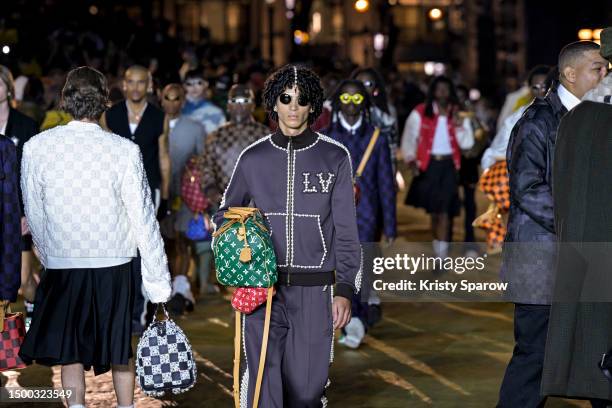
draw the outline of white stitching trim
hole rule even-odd
[[[322,140],[335,145],[343,149],[346,153],[349,159],[349,164],[351,171],[351,177],[353,176],[353,172],[351,156],[350,153],[346,147],[341,143],[329,137],[317,132]]]
[[[240,386],[240,391],[239,395],[240,401],[240,408],[248,408],[248,391],[249,375],[248,362],[246,350],[245,335],[245,328],[246,316],[242,314],[242,341],[243,349],[245,357],[245,365],[246,369],[245,373],[242,378]]]
[[[304,265],[296,265],[292,263],[291,265],[283,264],[285,265],[277,265],[280,267],[285,267],[289,266],[297,268],[312,269],[318,269],[322,267],[326,259],[327,255],[327,247],[324,236],[320,219],[320,215],[316,214],[299,214],[293,213],[294,217],[311,218],[316,218],[320,236],[323,247],[323,255],[321,260],[318,266]],[[274,216],[282,216],[287,217],[287,213],[273,212],[265,213],[266,218],[271,215]],[[287,225],[287,219],[285,218]]]
[[[289,214],[290,203],[290,199],[291,195],[290,192],[291,170],[290,163],[291,165],[290,153],[288,149],[286,149],[287,155],[287,174],[286,207],[286,213]],[[286,242],[286,251],[285,264],[283,265],[287,265],[290,263],[289,232],[289,224],[286,220],[285,224]]]
[[[300,149],[296,149],[293,151],[297,152],[301,152],[309,149],[313,147],[318,143],[319,139],[318,136],[317,138],[311,145],[304,147]]]
[[[254,142],[245,148],[240,154],[237,159],[233,169],[232,174],[229,181],[224,193],[220,206],[221,207],[225,206],[226,196],[228,189],[231,184],[240,160],[245,152],[249,150],[253,147],[263,142],[264,141],[271,139],[271,134],[267,136]],[[215,229],[216,231],[216,225],[214,225]]]
[[[282,151],[283,151],[287,152],[286,151],[288,150],[274,143],[273,139],[270,136],[270,140],[269,138],[271,144],[276,148]]]
[[[357,293],[360,291],[362,283],[363,260],[363,248],[361,244],[359,244],[360,248],[360,266],[355,278],[355,293]]]
[[[317,139],[309,146],[304,147],[299,149],[294,149],[294,152],[301,152],[309,149],[313,147],[319,142],[320,138],[318,136]],[[282,151],[287,151],[288,149],[280,146],[275,143],[274,142],[272,138],[270,136],[270,143],[276,148]],[[314,132],[319,136],[321,136],[318,132]]]
[[[334,331],[332,326],[332,335],[330,353],[330,364],[332,364],[334,360],[334,356],[335,336],[335,329]],[[330,284],[330,291],[331,303],[333,309],[334,290],[334,286]],[[329,383],[329,378],[328,381]]]
[[[291,180],[293,181],[290,186],[291,195],[290,193],[292,209],[295,210],[295,194],[294,190],[295,180],[295,166],[297,155],[294,150],[293,155],[291,174]],[[293,265],[294,257],[294,221],[295,215],[294,210],[293,212],[293,216],[290,221],[291,236],[291,240],[290,244],[291,246],[289,262],[290,265]]]
[[[319,133],[321,139],[327,142],[335,145],[341,148],[346,152],[348,156],[348,160],[351,172],[351,178],[353,177],[353,173],[352,162],[350,153],[346,147],[341,143],[329,137]],[[360,243],[360,264],[359,269],[355,277],[355,293],[358,293],[361,287],[362,281],[363,259],[363,249]],[[355,201],[353,198],[353,207],[355,216],[356,218],[356,208]]]

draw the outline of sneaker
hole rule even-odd
[[[464,254],[465,257],[468,258],[475,259],[479,257],[479,252],[473,249],[468,249]]]
[[[365,328],[363,324],[359,318],[352,317],[350,321],[345,328],[346,335],[342,344],[352,349],[357,349],[360,345],[365,335]]]

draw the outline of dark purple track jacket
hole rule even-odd
[[[336,294],[351,299],[353,294],[359,291],[361,283],[362,255],[357,227],[350,154],[344,146],[330,138],[307,129],[302,134],[290,138],[283,135],[280,131],[261,139],[244,149],[237,161],[219,210],[214,217],[215,225],[220,226],[223,221],[223,214],[230,207],[248,206],[250,202],[264,214],[271,229],[279,274],[284,275],[288,285],[304,278],[303,274],[309,274],[309,286],[317,285],[317,276],[321,277],[320,286],[330,283],[326,278],[335,270]]]

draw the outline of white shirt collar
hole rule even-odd
[[[567,110],[571,110],[581,102],[579,98],[578,98],[569,91],[562,85],[560,84],[557,92],[560,99],[562,103]]]
[[[363,117],[361,115],[354,125],[349,125],[348,123],[343,116],[341,112],[339,112],[338,115],[341,126],[351,133],[352,134],[361,126]]]

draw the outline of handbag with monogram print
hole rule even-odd
[[[223,286],[240,287],[251,287],[268,288],[273,286],[277,281],[276,258],[271,237],[269,232],[258,209],[247,207],[230,207],[224,214],[225,221],[217,231],[213,234],[214,240],[212,247],[215,261],[217,279]]]

